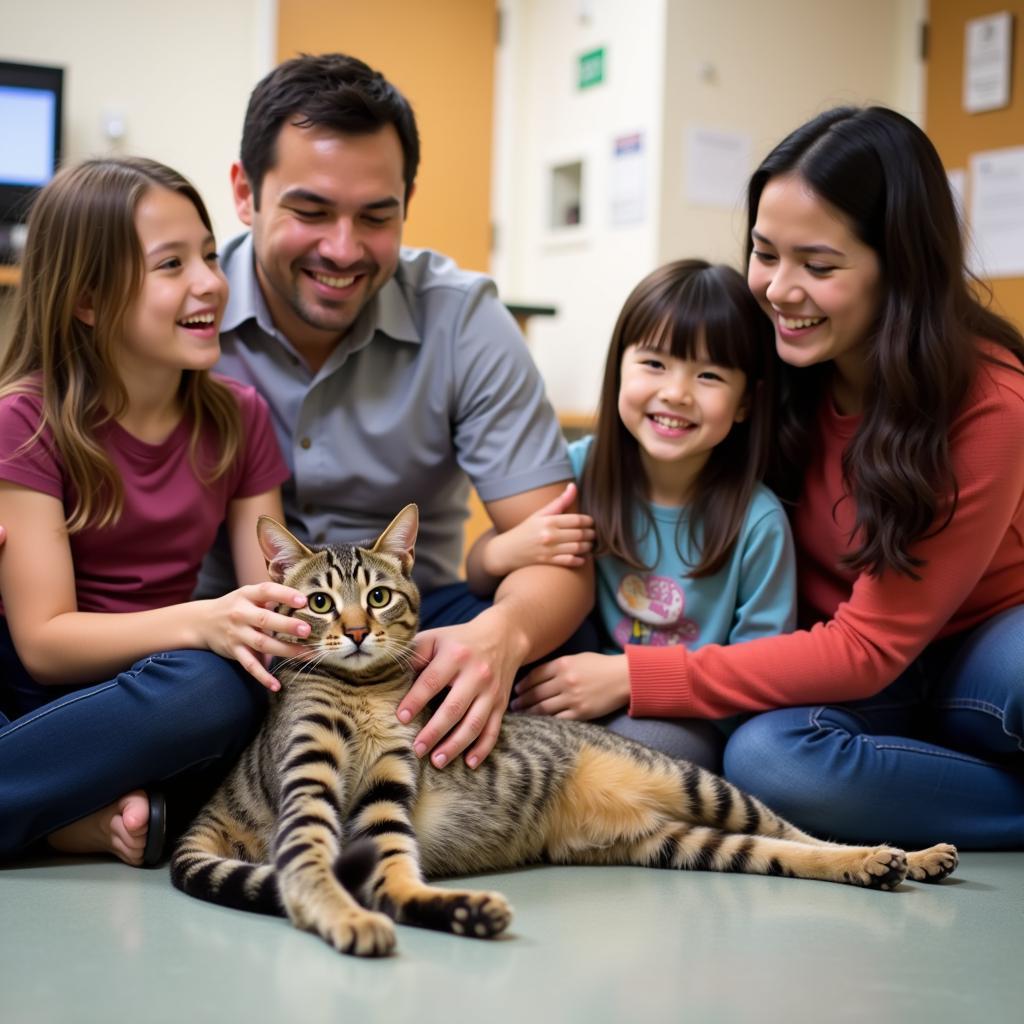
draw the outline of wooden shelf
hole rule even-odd
[[[0,264],[0,288],[13,288],[17,286],[20,280],[20,267],[13,265],[6,265]]]

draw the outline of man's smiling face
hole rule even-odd
[[[405,214],[402,148],[395,128],[389,124],[369,134],[349,135],[318,127],[302,128],[286,122],[277,139],[275,164],[264,174],[258,209],[245,173],[237,164],[232,175],[239,217],[252,228],[257,276],[275,325],[297,346],[333,344],[347,332],[365,306],[396,271]]]

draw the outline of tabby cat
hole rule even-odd
[[[457,759],[442,771],[415,757],[411,744],[424,719],[401,724],[394,711],[411,682],[411,653],[420,597],[410,577],[419,512],[409,504],[370,548],[338,545],[313,552],[267,516],[259,520],[259,538],[272,577],[307,594],[307,607],[280,611],[298,615],[311,625],[309,660],[279,669],[281,683],[261,732],[177,846],[171,865],[172,882],[191,896],[238,908],[288,915],[295,926],[316,932],[340,952],[365,956],[387,955],[395,946],[394,922],[479,937],[497,936],[510,923],[511,908],[498,892],[445,890],[425,884],[424,877],[492,871],[530,863],[612,864],[785,875],[891,890],[905,879],[937,882],[955,869],[957,850],[944,844],[911,855],[889,846],[853,847],[822,842],[794,828],[756,800],[695,765],[669,758],[593,725],[551,718],[507,714],[494,752],[473,772]]]

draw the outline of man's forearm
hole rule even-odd
[[[510,573],[499,586],[494,599],[494,608],[504,615],[509,626],[524,638],[526,652],[521,663],[527,664],[548,654],[572,635],[593,606],[595,589],[593,564],[589,559],[586,565],[578,569],[539,565],[527,566]]]

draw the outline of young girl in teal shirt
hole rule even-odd
[[[467,564],[471,585],[484,590],[492,578],[535,560],[577,564],[593,544],[598,578],[597,615],[602,635],[600,651],[561,656],[533,670],[517,684],[512,709],[567,718],[601,720],[613,730],[716,769],[725,733],[706,722],[629,718],[629,675],[623,648],[629,644],[702,646],[734,643],[791,630],[795,621],[795,574],[793,544],[786,516],[777,498],[760,482],[773,434],[771,331],[741,276],[729,267],[682,259],[646,276],[628,297],[614,329],[607,360],[595,435],[577,441],[570,449],[584,516],[568,514],[552,506],[504,535],[486,534],[471,553]]]

